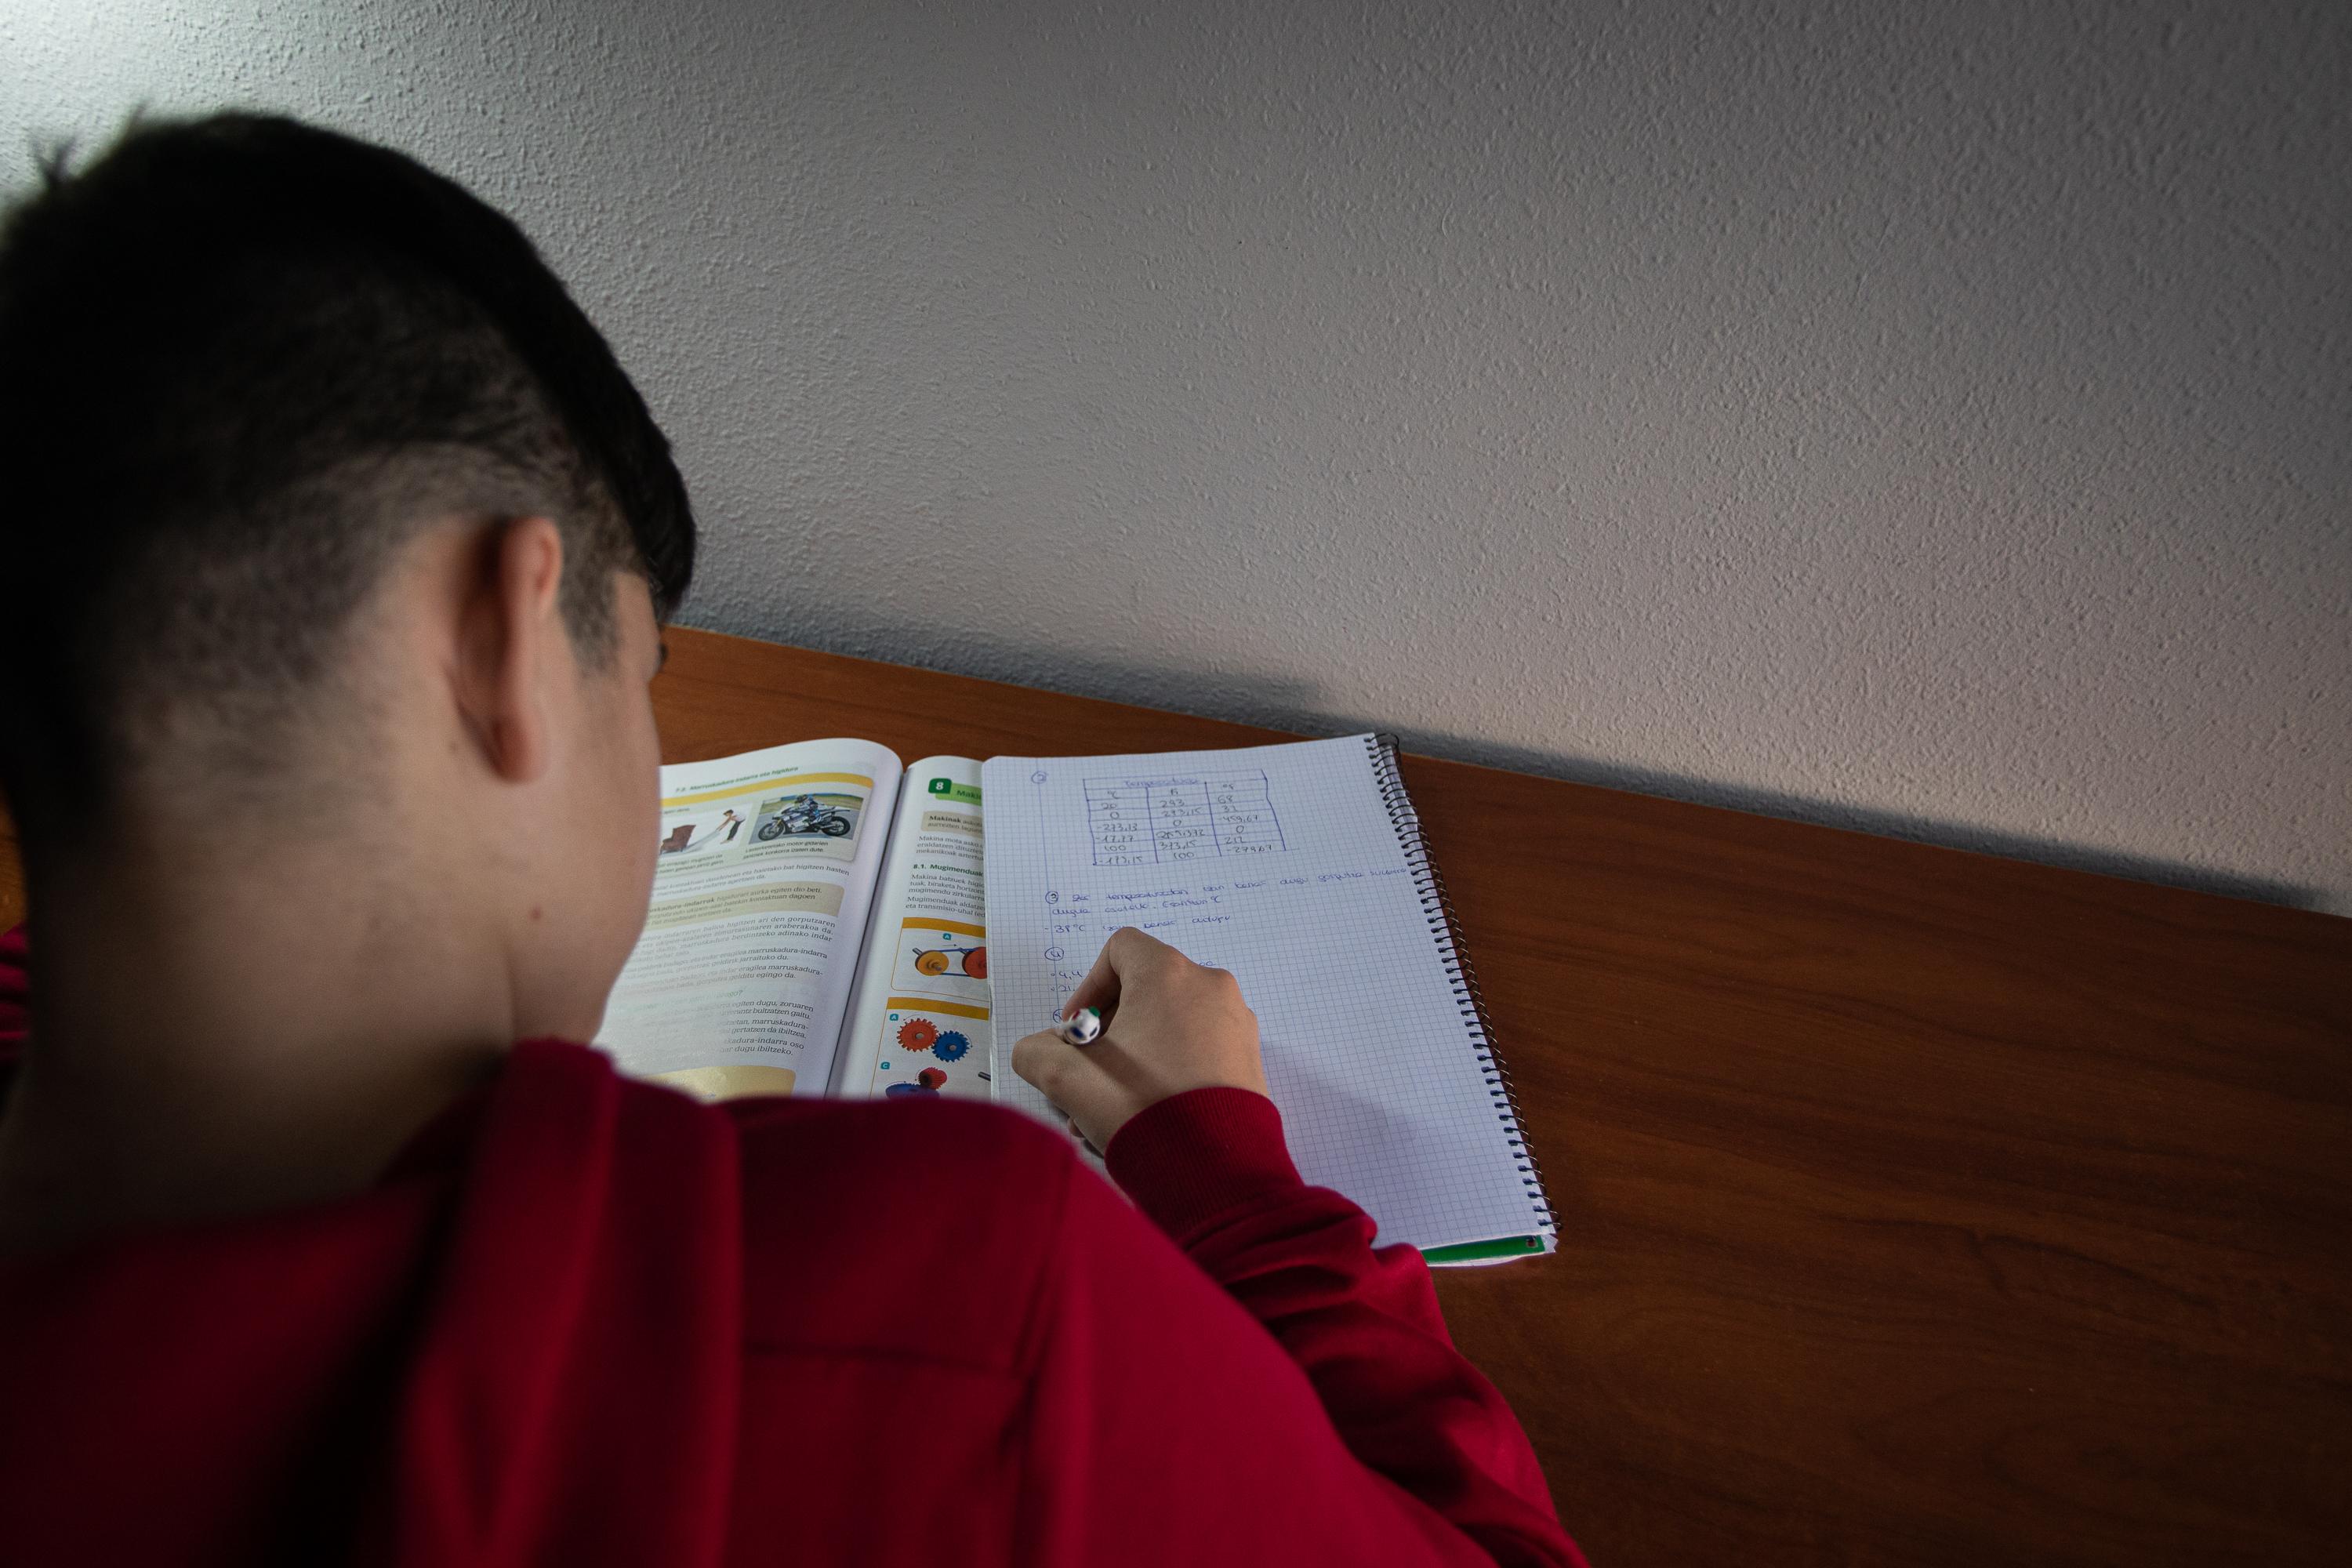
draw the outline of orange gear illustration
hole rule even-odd
[[[903,1023],[898,1032],[897,1039],[899,1046],[908,1050],[919,1052],[929,1050],[939,1037],[938,1026],[926,1018],[914,1018]]]
[[[944,952],[934,950],[919,952],[915,961],[915,966],[919,973],[929,976],[944,973],[949,966],[949,955]]]
[[[963,971],[969,977],[985,980],[988,976],[986,955],[986,948],[982,946],[971,949],[965,952],[963,959]]]

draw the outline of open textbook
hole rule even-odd
[[[991,1099],[990,987],[985,937],[978,762],[930,757],[907,769],[888,748],[856,740],[818,740],[662,770],[661,836],[646,927],[613,991],[597,1040],[627,1072],[661,1078],[711,1099],[748,1093],[923,1094]]]
[[[1259,1019],[1268,1080],[1306,1179],[1343,1191],[1374,1215],[1383,1241],[1409,1241],[1440,1262],[1489,1261],[1550,1249],[1554,1225],[1391,742],[1368,735],[1228,751],[1077,758],[928,758],[905,767],[886,747],[853,740],[815,741],[662,770],[662,835],[646,929],[614,991],[598,1039],[624,1068],[713,1097],[761,1093],[992,1099],[1062,1126],[1042,1098],[1003,1065],[1013,1041],[1056,1015],[1113,929],[1131,923],[1236,976]]]

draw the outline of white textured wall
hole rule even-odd
[[[1568,5],[1224,0],[937,5],[519,0],[7,0],[0,5],[0,96],[12,185],[28,130],[100,134],[129,107],[283,106],[410,148],[519,214],[606,328],[677,442],[709,533],[691,621],[822,647],[1300,728],[1380,723],[1437,752],[2352,910],[2352,5],[2308,3]]]

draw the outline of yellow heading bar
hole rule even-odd
[[[868,776],[846,773],[813,773],[783,775],[772,778],[750,781],[698,792],[664,797],[661,803],[664,809],[818,783],[845,783],[857,784],[871,792],[874,781]]]
[[[980,938],[986,936],[982,926],[952,921],[929,921],[908,917],[902,922],[902,930],[934,930],[943,932]]]
[[[984,1021],[990,1017],[989,1008],[966,1004],[912,997],[888,997],[886,1002],[886,1010],[908,1010],[965,1017]]]

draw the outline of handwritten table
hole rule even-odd
[[[1404,772],[1456,902],[1563,1232],[1559,1256],[1440,1279],[1454,1337],[1507,1394],[1538,1446],[1559,1508],[1598,1563],[2342,1563],[2352,1534],[2352,921],[1415,757]],[[1279,737],[1263,730],[677,630],[656,693],[668,761],[826,734],[871,737],[904,755],[1065,752],[1073,735],[1103,752],[1244,745]],[[1147,781],[1138,846],[1163,842]],[[20,904],[12,864],[0,878],[0,921]]]
[[[1090,777],[1083,781],[1095,866],[1170,864],[1213,858],[1239,857],[1279,851],[1286,844],[1263,771],[1160,777]]]

